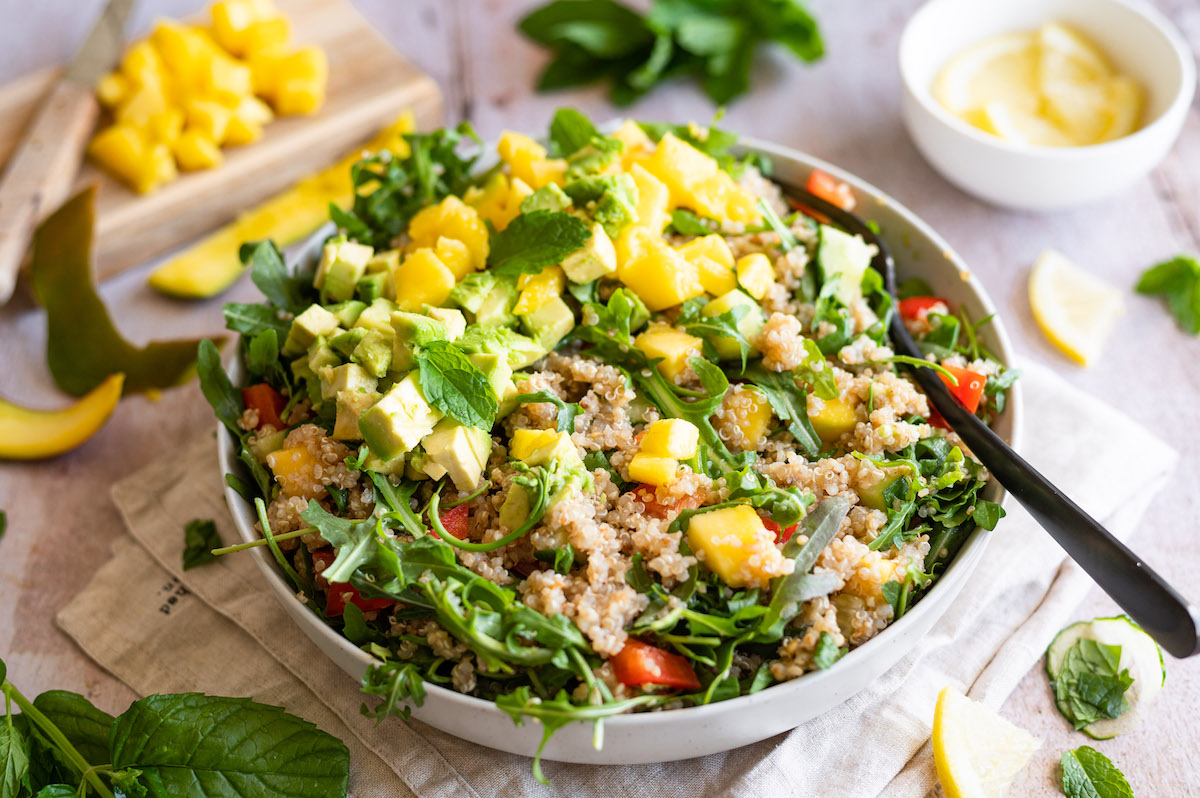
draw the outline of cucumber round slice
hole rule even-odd
[[[1166,674],[1162,653],[1157,643],[1127,616],[1116,616],[1075,623],[1059,632],[1048,648],[1046,654],[1046,671],[1052,683],[1057,679],[1068,651],[1080,639],[1088,639],[1108,645],[1121,646],[1119,669],[1127,669],[1133,681],[1124,694],[1130,708],[1115,719],[1102,718],[1080,730],[1096,740],[1109,739],[1130,730],[1136,725],[1163,688]]]

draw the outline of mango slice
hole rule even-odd
[[[94,435],[105,423],[120,400],[125,375],[119,373],[111,375],[73,405],[59,410],[40,410],[28,408],[0,399],[0,459],[32,460],[53,457],[76,448]]]

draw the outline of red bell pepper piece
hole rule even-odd
[[[687,690],[698,690],[701,684],[692,666],[685,657],[642,642],[630,637],[622,649],[610,659],[614,673],[620,682],[628,686],[658,685]]]
[[[242,389],[243,400],[246,407],[258,411],[258,421],[257,430],[269,424],[277,430],[283,430],[286,426],[281,419],[280,415],[286,406],[287,402],[286,398],[267,383],[261,383]]]
[[[466,504],[460,504],[440,515],[440,520],[447,533],[460,540],[467,540],[468,530],[468,513]],[[436,531],[430,530],[434,537],[441,538]]]
[[[656,497],[656,488],[652,485],[643,482],[634,488],[635,498],[645,506],[645,513],[650,516],[663,519],[687,509],[694,509],[700,507],[703,502],[703,497],[695,494],[690,494],[680,497],[670,506],[662,504]]]
[[[343,615],[346,604],[346,594],[350,595],[349,601],[365,612],[385,609],[395,604],[394,600],[383,598],[364,598],[350,583],[330,583],[318,574],[330,566],[336,558],[336,553],[331,549],[320,549],[312,552],[314,567],[318,572],[317,583],[327,586],[326,597],[326,617],[339,617]]]
[[[914,296],[899,301],[898,308],[901,317],[907,320],[916,320],[921,318],[922,314],[927,312],[939,303],[946,304],[944,300],[939,297],[927,296]]]
[[[766,516],[760,516],[765,527],[774,534],[777,542],[787,543],[798,527],[799,523],[792,525],[785,529],[775,522],[770,518]]]
[[[972,413],[976,412],[982,398],[986,384],[986,377],[976,372],[954,366],[942,364],[944,369],[954,375],[959,384],[952,385],[950,379],[943,374],[939,373],[940,378],[959,403]],[[930,423],[941,428],[949,428],[941,414],[936,409],[931,407],[931,414]]]
[[[820,170],[813,170],[810,174],[805,187],[808,192],[817,196],[844,210],[852,210],[855,205],[855,199],[851,189],[846,183],[838,181],[830,175]]]

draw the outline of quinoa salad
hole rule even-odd
[[[576,111],[558,111],[544,143],[509,131],[486,153],[468,126],[406,136],[404,149],[369,156],[355,166],[353,206],[330,209],[336,228],[312,263],[289,272],[272,242],[245,245],[242,255],[266,301],[225,306],[227,325],[239,334],[245,386],[232,386],[211,343],[202,346],[199,369],[203,391],[234,440],[241,466],[226,481],[257,510],[258,528],[297,599],[377,660],[362,681],[379,717],[422,703],[429,682],[495,703],[519,722],[534,717],[549,734],[571,721],[700,705],[747,695],[835,664],[914,607],[977,526],[992,529],[1004,512],[979,495],[989,475],[939,417],[907,372],[915,367],[936,369],[957,399],[988,422],[1001,412],[1015,376],[982,346],[974,323],[918,281],[906,282],[896,304],[870,265],[876,248],[783,196],[764,157],[735,155],[736,137],[713,127],[625,122],[606,136]],[[894,355],[886,329],[898,312],[927,355],[923,361]],[[850,188],[814,171],[806,190],[850,210]]]

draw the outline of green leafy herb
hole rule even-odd
[[[1143,273],[1136,286],[1137,292],[1146,295],[1163,295],[1180,328],[1191,335],[1200,335],[1200,261],[1189,255],[1180,255],[1156,265]]]
[[[568,255],[582,248],[592,236],[586,223],[570,213],[538,210],[517,216],[504,230],[492,237],[488,258],[489,267],[497,275],[532,274],[559,263]]]
[[[583,411],[578,403],[567,403],[559,397],[547,391],[539,391],[532,393],[520,394],[511,400],[517,403],[551,403],[557,407],[556,431],[573,433],[575,430],[574,421],[577,415]]]
[[[559,108],[551,121],[549,132],[549,157],[564,158],[573,155],[590,144],[593,140],[601,136],[590,120],[578,110],[571,108]]]
[[[799,446],[811,457],[816,457],[821,449],[821,443],[807,416],[807,391],[798,386],[795,378],[788,372],[770,372],[759,364],[754,364],[744,372],[744,377],[758,388],[767,399],[777,417],[784,422]]]
[[[847,652],[837,646],[835,639],[829,632],[822,632],[818,640],[813,656],[813,660],[818,669],[825,670],[829,668]]]
[[[244,410],[244,405],[241,392],[234,388],[222,365],[216,345],[206,339],[199,344],[196,368],[202,392],[213,409],[216,416],[239,441],[245,433],[237,426]]]
[[[251,265],[251,279],[267,299],[276,308],[298,313],[308,307],[310,303],[309,281],[289,273],[281,253],[272,240],[243,244],[238,252],[243,263]]]
[[[673,210],[671,216],[670,231],[683,235],[704,236],[714,233],[714,229],[705,224],[703,220],[693,212],[682,208]]]
[[[227,328],[235,332],[252,336],[267,329],[274,329],[278,338],[286,338],[291,326],[290,319],[282,318],[280,309],[266,304],[227,303],[223,308]]]
[[[785,252],[795,248],[799,243],[795,235],[791,230],[778,216],[773,207],[763,199],[759,199],[757,203],[761,214],[768,227],[780,237],[780,248]]]
[[[989,531],[994,530],[996,525],[1000,519],[1004,517],[1006,513],[1000,505],[990,501],[981,499],[975,505],[972,518],[977,525]]]
[[[0,510],[0,540],[2,540],[7,529],[8,520],[6,511]]]
[[[212,554],[212,550],[221,547],[221,542],[215,523],[210,519],[194,519],[185,524],[185,547],[182,554],[182,566],[184,571],[215,561],[217,557]]]
[[[1104,644],[1087,638],[1080,638],[1066,653],[1060,672],[1053,682],[1056,704],[1063,716],[1074,724],[1076,729],[1081,729],[1103,718],[1116,719],[1130,707],[1124,695],[1133,681],[1127,669],[1119,669],[1121,646]]]
[[[1067,798],[1133,798],[1133,791],[1124,775],[1104,754],[1088,746],[1083,746],[1075,750],[1064,752],[1061,758],[1062,776],[1062,789]]]
[[[686,308],[677,321],[677,325],[682,327],[690,334],[700,338],[704,345],[705,356],[715,361],[719,358],[712,342],[714,338],[726,339],[735,343],[738,347],[743,370],[746,366],[748,357],[752,348],[739,326],[740,320],[749,312],[747,307],[739,305],[715,316],[705,316],[697,312],[689,315]]]
[[[827,595],[838,586],[836,578],[830,579],[831,574],[816,575],[811,573],[821,553],[833,539],[849,509],[849,504],[843,497],[833,497],[822,502],[804,519],[803,526],[806,543],[800,544],[794,534],[784,546],[783,555],[793,560],[795,565],[792,573],[776,579],[772,586],[772,599],[760,622],[761,638],[774,642],[782,637],[784,627],[798,614],[804,602],[821,595]]]
[[[493,426],[498,408],[497,400],[485,374],[467,358],[459,348],[447,341],[434,341],[420,348],[420,355],[417,359],[421,389],[427,401],[442,412],[467,426],[488,430]]]

